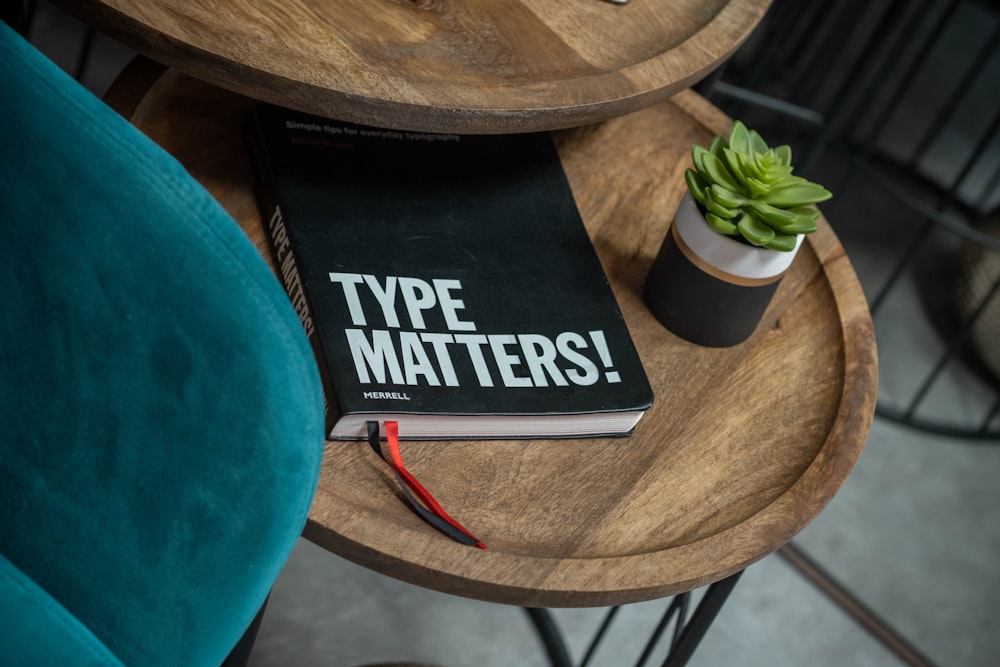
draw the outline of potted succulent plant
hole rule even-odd
[[[820,213],[813,205],[827,200],[833,195],[823,187],[793,173],[790,146],[769,147],[756,131],[749,130],[741,121],[735,122],[728,138],[716,136],[708,147],[692,146],[692,167],[685,171],[687,190],[646,282],[646,301],[661,323],[675,333],[695,343],[717,347],[733,345],[746,340],[754,331],[805,235],[815,231]]]

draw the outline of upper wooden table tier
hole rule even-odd
[[[224,3],[181,0],[56,0],[68,10],[145,55],[195,77],[257,99],[334,118],[395,129],[479,133],[519,132],[579,126],[637,110],[691,85],[712,70],[747,38],[767,10],[771,0],[635,0],[624,6],[601,0],[344,0],[230,0]]]
[[[490,547],[485,551],[459,545],[424,523],[402,502],[390,473],[365,442],[328,442],[320,482],[304,536],[332,552],[394,577],[452,594],[527,606],[588,606],[632,602],[686,591],[730,575],[779,548],[821,511],[847,476],[861,452],[874,412],[877,370],[873,327],[864,295],[846,253],[825,221],[803,246],[754,336],[736,348],[714,349],[691,345],[662,328],[643,304],[643,282],[685,187],[682,175],[692,142],[707,143],[715,133],[727,131],[729,119],[696,94],[687,90],[660,104],[598,124],[554,133],[581,212],[619,302],[655,392],[655,403],[629,438],[540,441],[405,442],[402,449],[411,469],[452,514]],[[155,65],[139,62],[125,71],[109,92],[108,102],[178,158],[239,222],[266,258],[271,258],[252,190],[252,176],[240,129],[252,101]]]

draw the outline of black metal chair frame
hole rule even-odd
[[[778,0],[759,32],[752,65],[737,84],[727,79],[730,69],[724,66],[699,86],[701,91],[737,118],[749,105],[764,107],[798,122],[801,134],[809,135],[796,169],[805,175],[834,141],[850,149],[852,163],[849,172],[832,190],[843,194],[858,177],[879,179],[885,192],[921,220],[870,303],[878,332],[881,306],[915,265],[918,254],[939,230],[991,251],[1000,252],[1000,239],[977,230],[974,224],[985,215],[989,198],[1000,186],[1000,165],[991,174],[976,201],[968,204],[959,195],[975,168],[982,166],[988,148],[1000,138],[1000,107],[949,184],[934,183],[921,174],[919,167],[963,101],[1000,51],[1000,19],[958,76],[940,110],[905,161],[891,159],[874,151],[878,139],[960,9],[973,5],[996,16],[997,4],[964,0],[893,0],[882,3],[864,35],[859,17],[874,3],[852,0],[831,3],[808,3]],[[969,334],[1000,288],[999,275],[964,322],[949,333],[942,350],[905,405],[895,405],[880,397],[877,415],[926,432],[977,441],[1000,439],[1000,380],[982,374],[992,393],[992,402],[978,423],[956,425],[920,416],[920,408],[947,367],[967,351]],[[826,77],[836,57],[845,57],[841,46],[849,42],[857,46],[842,81],[833,83]],[[781,80],[787,94],[765,91],[765,83]],[[889,172],[908,175],[907,188],[886,176]],[[823,208],[828,217],[847,195],[842,195]],[[859,137],[856,129],[867,125],[868,131]],[[929,192],[936,200],[932,205],[925,202]]]

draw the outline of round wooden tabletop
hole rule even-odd
[[[643,304],[642,284],[682,193],[690,145],[727,130],[729,119],[694,93],[688,90],[652,107],[594,125],[554,133],[580,209],[629,326],[655,392],[655,403],[630,438],[544,441],[406,442],[402,447],[410,468],[453,515],[488,545],[486,552],[457,544],[424,523],[402,503],[390,474],[366,443],[329,442],[305,537],[333,552],[391,576],[447,593],[524,606],[588,606],[632,602],[686,591],[733,574],[780,547],[822,510],[851,471],[862,449],[873,416],[877,377],[873,328],[864,295],[846,253],[825,221],[802,248],[758,330],[747,342],[728,349],[703,348],[685,342],[661,327]],[[270,257],[251,187],[251,172],[239,129],[252,101],[169,70],[128,69],[108,94],[109,102],[176,156],[240,223],[266,256]]]
[[[58,0],[68,10],[145,55],[195,77],[257,99],[334,118],[396,129],[480,133],[516,132],[578,126],[633,111],[673,94],[705,76],[745,40],[766,12],[771,0],[635,0],[622,6],[606,0],[341,0],[333,3],[314,0],[232,0],[222,4],[172,0]]]

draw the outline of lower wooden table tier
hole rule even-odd
[[[253,0],[202,3],[173,0],[56,0],[68,10],[146,56],[198,78],[257,99],[329,117],[395,129],[479,133],[533,131],[583,125],[641,108],[695,83],[736,50],[762,19],[772,0],[638,0],[622,5],[604,0],[482,0],[470,3],[451,0]]]
[[[560,154],[580,210],[621,307],[657,397],[631,438],[542,441],[406,442],[403,449],[409,466],[447,508],[490,547],[485,551],[458,545],[421,521],[404,505],[386,468],[365,443],[327,442],[321,479],[304,536],[328,550],[387,575],[452,594],[525,606],[592,606],[634,602],[690,590],[737,572],[782,546],[823,509],[851,471],[863,447],[874,412],[877,377],[873,329],[865,298],[847,255],[824,219],[802,248],[757,331],[747,342],[725,350],[693,346],[662,328],[643,303],[643,282],[685,187],[682,175],[692,142],[707,143],[714,134],[728,131],[729,118],[688,90],[652,107],[595,125],[555,132]],[[252,100],[141,61],[127,70],[109,92],[108,101],[180,160],[243,226],[265,257],[270,257],[253,193],[251,171],[240,130]]]

